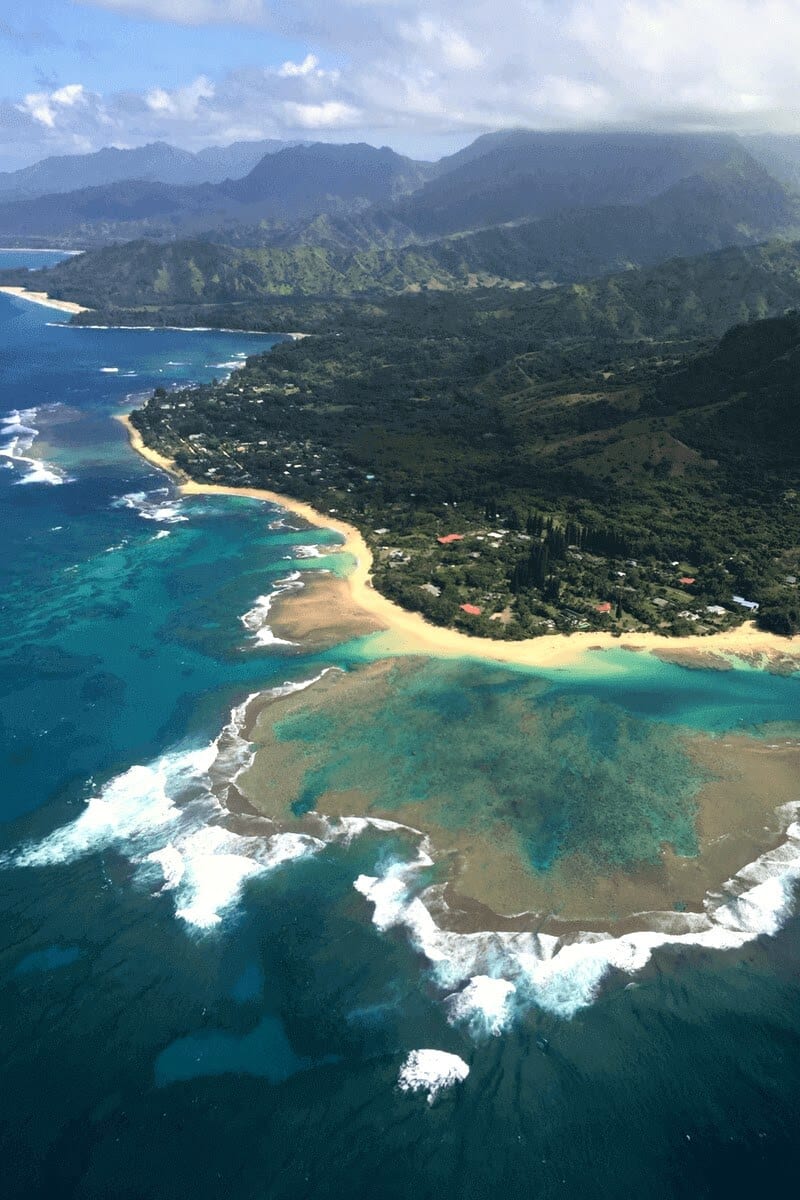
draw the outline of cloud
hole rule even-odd
[[[28,93],[17,107],[20,111],[29,115],[36,121],[50,129],[55,128],[60,115],[59,110],[71,109],[77,105],[86,105],[88,97],[82,84],[70,84],[49,92]]]
[[[209,24],[236,24],[253,25],[261,23],[265,19],[266,7],[263,0],[77,0],[85,5],[190,26],[199,26]]]
[[[145,103],[150,111],[160,117],[175,118],[182,121],[193,121],[197,119],[203,103],[214,99],[216,89],[212,81],[202,74],[187,86],[169,91],[160,87],[152,89],[145,95]]]
[[[79,0],[84,4],[178,25],[241,26],[241,64],[236,69],[167,80],[142,92],[109,90],[68,107],[54,100],[56,89],[41,88],[20,100],[16,110],[29,118],[26,133],[31,145],[69,146],[79,137],[104,145],[111,137],[132,144],[161,137],[192,148],[239,137],[331,137],[335,132],[424,149],[499,127],[575,128],[636,127],[671,129],[800,129],[796,98],[799,86],[800,4],[795,0],[504,0],[502,8],[479,0],[291,0]],[[257,63],[268,41],[253,36],[252,29],[290,38],[303,49],[284,62]]]
[[[306,76],[313,74],[321,74],[318,70],[319,62],[318,58],[314,54],[308,53],[301,63],[295,63],[291,61],[287,61],[282,64],[277,73],[281,78],[294,78]]]
[[[283,106],[292,127],[307,130],[316,130],[336,128],[354,128],[363,120],[363,114],[357,109],[350,105],[335,101],[329,101],[319,104],[305,104],[289,101]]]
[[[420,15],[412,24],[402,20],[398,26],[399,34],[411,47],[433,53],[445,65],[460,70],[476,68],[482,63],[483,54],[474,47],[465,35],[448,24],[433,19],[427,15]]]

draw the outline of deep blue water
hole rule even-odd
[[[800,1098],[800,942],[797,919],[734,952],[666,946],[641,973],[622,977],[566,1020],[543,989],[491,1036],[488,1023],[453,1020],[443,989],[401,927],[378,930],[354,882],[361,874],[379,878],[417,848],[405,834],[376,831],[319,845],[287,842],[252,815],[229,817],[209,793],[205,749],[248,693],[376,656],[375,641],[310,658],[287,646],[257,647],[238,618],[291,569],[318,567],[322,559],[296,561],[294,547],[326,539],[281,525],[279,511],[239,498],[178,500],[170,483],[134,456],[113,416],[147,388],[220,374],[270,339],[210,333],[72,329],[54,312],[0,296],[0,416],[19,411],[47,468],[17,459],[0,470],[0,763],[0,1160],[3,1197],[65,1198],[436,1197],[730,1197],[795,1186]],[[593,667],[519,682],[489,668],[430,668],[417,676],[417,708],[448,737],[484,712],[488,725],[505,703],[570,706],[591,755],[616,755],[620,721],[667,736],[674,725],[716,732],[798,719],[798,683],[753,671],[687,671],[620,653],[602,673]],[[459,1055],[470,1076],[428,1105],[424,1093],[400,1091],[397,1074],[408,1052],[424,1047]],[[364,740],[411,719],[408,689],[364,723]],[[486,949],[487,974],[504,975],[503,950]],[[502,770],[515,750],[497,735]]]

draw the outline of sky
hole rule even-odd
[[[0,0],[0,169],[14,169],[51,154],[86,153],[107,145],[134,146],[161,139],[188,149],[266,137],[334,141],[368,141],[420,157],[439,158],[489,130],[518,126],[546,129],[625,128],[800,132],[800,0],[498,0],[126,0],[39,0],[30,4]]]

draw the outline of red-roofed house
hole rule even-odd
[[[461,610],[470,615],[480,615],[482,611],[481,607],[466,603],[461,605],[460,606]]]
[[[437,541],[443,545],[447,545],[463,539],[464,535],[457,533],[451,533],[446,535],[437,537]]]
[[[595,606],[595,611],[602,614],[606,614],[611,612],[612,606],[611,602],[603,602]]]
[[[694,577],[684,576],[679,579],[680,584],[685,585],[693,585],[696,581]]]

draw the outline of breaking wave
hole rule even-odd
[[[274,645],[294,645],[295,643],[278,637],[274,634],[267,620],[273,603],[277,597],[291,591],[298,590],[304,586],[301,580],[300,572],[295,571],[278,581],[272,592],[257,597],[252,607],[238,618],[250,636],[253,646],[263,647]]]
[[[232,710],[230,719],[216,740],[205,747],[168,752],[148,765],[136,765],[110,780],[99,792],[88,799],[79,817],[38,841],[24,846],[0,860],[2,868],[41,868],[65,864],[93,853],[113,850],[124,856],[134,867],[136,881],[156,894],[171,894],[177,917],[196,930],[209,930],[219,925],[238,905],[246,880],[294,860],[317,852],[325,842],[302,833],[276,832],[270,821],[249,818],[245,825],[257,832],[240,832],[234,818],[215,795],[215,786],[231,783],[252,760],[252,747],[241,735],[247,707],[253,696]],[[315,679],[274,689],[276,696],[311,685]]]
[[[658,946],[735,950],[762,935],[775,935],[794,910],[795,891],[800,878],[800,801],[778,809],[786,837],[781,845],[759,857],[726,882],[719,892],[706,894],[703,913],[647,913],[653,927],[616,936],[610,933],[579,933],[562,936],[530,932],[497,932],[457,933],[440,928],[415,885],[421,871],[433,864],[427,839],[422,839],[417,859],[410,863],[393,862],[381,876],[359,876],[353,885],[373,906],[372,921],[379,930],[403,927],[414,947],[427,959],[432,978],[441,992],[450,1022],[466,1027],[474,1037],[502,1033],[519,1013],[533,1007],[567,1019],[592,1003],[606,978],[615,971],[631,977],[645,968]]]
[[[469,1067],[459,1056],[435,1049],[418,1049],[410,1052],[402,1065],[398,1077],[398,1086],[402,1092],[424,1092],[427,1096],[428,1104],[432,1105],[441,1092],[466,1079],[469,1073]]]
[[[137,883],[157,894],[170,894],[178,918],[197,931],[210,931],[236,911],[246,880],[295,860],[315,854],[330,840],[347,840],[358,832],[347,822],[321,824],[325,839],[302,833],[276,831],[273,822],[259,818],[237,818],[221,803],[216,790],[231,785],[252,762],[253,748],[243,734],[249,706],[256,697],[275,698],[310,687],[332,668],[327,668],[309,680],[287,682],[265,692],[254,693],[234,709],[217,739],[202,748],[172,750],[147,765],[136,765],[116,776],[87,800],[79,817],[42,838],[0,858],[0,868],[40,868],[62,865],[97,852],[116,851],[133,865]],[[358,831],[372,823],[358,822]]]
[[[187,521],[188,517],[182,511],[182,500],[174,495],[169,486],[146,491],[132,492],[119,497],[113,501],[113,506],[136,510],[142,519],[168,524]]]
[[[35,407],[23,410],[13,410],[0,419],[0,457],[5,459],[7,466],[13,468],[15,464],[24,465],[26,471],[15,482],[21,485],[42,483],[52,485],[60,485],[71,481],[65,474],[52,465],[42,460],[32,457],[28,454],[40,432],[35,424],[39,412]]]

